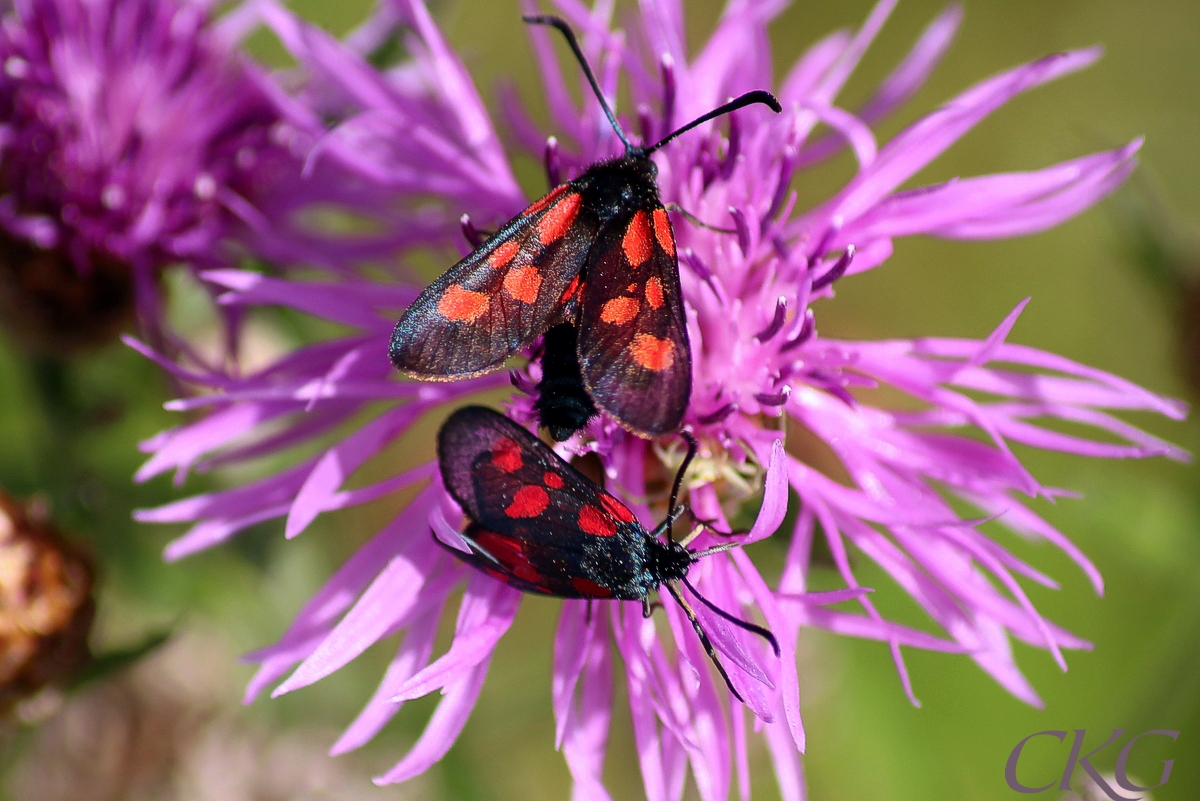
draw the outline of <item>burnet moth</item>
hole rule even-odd
[[[686,614],[707,653],[735,697],[742,701],[678,584],[686,586],[708,608],[728,622],[765,638],[779,656],[777,641],[769,631],[725,612],[700,595],[686,577],[692,565],[706,556],[736,547],[734,542],[695,552],[673,538],[672,525],[687,509],[677,501],[684,474],[696,451],[695,439],[685,432],[688,452],[674,479],[666,518],[652,532],[644,528],[625,505],[575,469],[522,426],[488,407],[468,406],[456,410],[439,429],[437,445],[439,467],[445,487],[470,520],[460,537],[470,551],[451,549],[456,556],[510,586],[529,593],[570,598],[642,601],[645,614],[650,616],[649,594],[664,586]]]
[[[688,123],[647,148],[631,144],[606,101],[570,27],[556,16],[525,16],[526,23],[553,26],[564,35],[625,151],[624,156],[592,165],[578,177],[560,185],[512,219],[424,290],[405,312],[394,329],[389,351],[392,363],[406,374],[424,380],[451,380],[478,375],[501,367],[507,358],[559,324],[575,325],[575,354],[582,386],[593,405],[636,434],[652,437],[677,429],[687,408],[691,389],[691,362],[673,229],[656,184],[657,167],[649,156],[679,135],[705,122],[751,104],[764,104],[779,113],[779,103],[768,91],[751,91]],[[542,423],[563,439],[586,422],[590,403],[561,418],[543,409]]]

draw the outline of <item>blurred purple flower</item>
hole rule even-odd
[[[285,265],[302,261],[335,268],[368,238],[335,237],[304,221],[300,212],[309,206],[344,203],[361,212],[380,204],[382,193],[327,164],[308,180],[301,180],[302,158],[323,130],[318,121],[285,119],[275,104],[273,85],[235,49],[253,17],[242,9],[215,21],[208,16],[211,3],[198,0],[18,0],[5,6],[0,39],[0,272],[18,274],[13,283],[35,292],[48,282],[99,281],[97,304],[113,304],[118,291],[135,307],[143,330],[154,333],[163,319],[157,283],[161,268],[177,262],[208,269],[231,264],[242,254]],[[47,310],[65,327],[79,324],[68,308]],[[385,250],[389,239],[368,242],[377,251]],[[61,290],[58,301],[70,304],[70,290]]]
[[[719,607],[767,623],[783,646],[783,659],[710,613],[701,617],[770,750],[784,799],[803,798],[801,727],[795,657],[798,627],[813,626],[888,642],[910,698],[901,645],[966,653],[1023,701],[1039,700],[1014,663],[1009,636],[1053,652],[1088,645],[1040,617],[1015,577],[1054,587],[1054,581],[1008,552],[950,504],[962,500],[1002,526],[1061,547],[1101,589],[1096,568],[1064,537],[1018,498],[1061,494],[1038,483],[1012,454],[1010,442],[1097,457],[1186,456],[1103,410],[1151,410],[1179,419],[1184,408],[1113,376],[1034,349],[1005,343],[1023,303],[985,340],[834,341],[818,336],[811,302],[831,295],[835,281],[884,262],[897,235],[985,239],[1043,231],[1095,203],[1129,175],[1139,143],[1031,172],[968,178],[907,191],[897,189],[980,120],[1018,93],[1091,63],[1097,50],[1053,55],[980,83],[878,147],[870,127],[913,94],[945,52],[960,19],[957,5],[937,17],[902,62],[857,114],[832,104],[894,5],[884,1],[856,33],[838,32],[817,43],[793,66],[779,89],[783,115],[748,110],[675,141],[658,159],[663,199],[737,235],[676,225],[695,367],[690,423],[703,447],[689,479],[690,501],[699,516],[726,522],[726,510],[762,495],[749,543],[772,534],[786,516],[789,487],[801,500],[780,585],[771,590],[742,550],[705,558],[691,578]],[[459,514],[440,487],[433,463],[358,489],[345,488],[352,476],[425,413],[510,380],[502,375],[445,384],[415,384],[392,375],[385,352],[393,318],[420,288],[343,275],[326,282],[302,282],[221,269],[206,274],[227,306],[283,305],[356,329],[358,333],[301,348],[259,374],[241,378],[205,372],[141,349],[183,380],[215,391],[172,404],[205,415],[148,441],[141,480],[174,468],[178,482],[189,472],[319,442],[370,404],[390,403],[363,425],[296,466],[234,489],[190,498],[137,515],[146,522],[195,524],[166,550],[172,560],[224,541],[256,522],[286,516],[286,536],[295,537],[323,512],[360,504],[432,478],[405,510],[352,557],[305,607],[280,642],[251,656],[261,664],[246,700],[290,673],[273,693],[296,690],[334,672],[381,638],[404,631],[399,651],[375,695],[333,749],[336,754],[369,741],[406,701],[440,689],[445,695],[413,751],[378,781],[402,781],[430,767],[453,743],[479,694],[494,646],[515,616],[520,595],[451,559],[426,532],[452,542]],[[427,244],[463,210],[486,227],[502,222],[526,205],[478,94],[418,0],[400,0],[382,7],[348,47],[265,2],[258,9],[309,74],[292,98],[341,121],[313,153],[405,197],[436,196],[410,246]],[[601,778],[613,702],[612,643],[621,657],[647,798],[679,799],[689,770],[705,801],[726,798],[733,780],[747,798],[747,716],[710,672],[695,637],[671,603],[663,610],[675,645],[667,648],[635,603],[608,602],[589,617],[583,602],[566,601],[556,639],[553,696],[558,736],[581,799],[607,799]],[[784,3],[733,0],[696,59],[685,54],[682,3],[644,3],[622,34],[609,31],[610,3],[589,11],[571,0],[556,5],[577,29],[609,97],[625,75],[644,137],[651,140],[736,94],[772,84],[766,27]],[[533,29],[553,128],[562,139],[546,139],[509,92],[504,103],[510,133],[546,164],[553,183],[620,149],[594,98],[575,105],[545,30]],[[648,524],[662,515],[658,487],[681,457],[673,436],[651,444],[600,418],[561,451],[599,454],[613,490]],[[877,563],[926,610],[945,635],[926,634],[883,619],[854,577],[849,547]],[[860,169],[843,190],[820,206],[799,211],[790,184],[797,172],[849,143]],[[819,529],[847,587],[832,593],[806,593],[809,564]],[[358,54],[394,27],[402,28],[412,60],[378,74]],[[431,662],[435,632],[451,591],[466,582],[454,639],[446,653]],[[838,463],[831,467],[764,422],[782,418],[801,424],[826,444]],[[887,385],[920,401],[922,412],[896,411],[869,405],[854,388]],[[515,371],[510,415],[529,422],[538,367]],[[1034,422],[1040,419],[1090,425],[1100,438],[1062,434]],[[861,604],[863,614],[824,608],[847,599]],[[813,138],[819,122],[833,133]]]

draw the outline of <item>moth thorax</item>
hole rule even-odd
[[[691,552],[677,543],[665,543],[657,539],[650,539],[647,546],[647,569],[660,582],[677,581],[684,578],[695,560]]]
[[[602,220],[610,219],[620,214],[639,208],[658,205],[657,168],[651,159],[635,154],[604,162],[590,167],[585,176],[591,201]]]

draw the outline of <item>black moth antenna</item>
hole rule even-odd
[[[745,703],[744,699],[734,686],[727,672],[719,659],[710,639],[701,626],[695,612],[678,587],[673,582],[664,582],[665,587],[685,613],[706,653],[717,669],[729,690],[738,701]],[[686,509],[677,502],[685,473],[695,457],[698,447],[694,436],[685,430],[679,433],[687,444],[687,451],[674,479],[670,496],[667,516],[664,522],[668,543],[675,544],[671,525]],[[769,643],[776,657],[780,657],[781,653],[777,640],[768,629],[743,620],[721,609],[703,596],[685,575],[682,579],[683,585],[710,610],[724,620],[744,630],[761,637]],[[727,543],[692,553],[693,561],[717,553],[739,547],[739,543]]]
[[[549,15],[530,15],[521,17],[523,21],[528,24],[544,25],[554,27],[562,33],[580,65],[595,95],[612,127],[624,145],[627,153],[634,151],[635,149],[618,123],[614,114],[602,92],[573,31],[566,21],[557,16]]]
[[[572,29],[562,18],[551,15],[522,16],[523,22],[554,27],[562,33],[581,67],[587,80],[613,129],[625,147],[627,156],[637,154],[645,158],[683,133],[714,118],[753,104],[765,104],[778,114],[783,108],[772,94],[764,90],[750,91],[724,104],[675,130],[656,143],[646,148],[636,148],[630,141],[618,122],[616,117],[603,94]]]
[[[695,438],[688,430],[682,430],[679,434],[687,444],[687,451],[674,479],[669,499],[667,523],[666,531],[668,542],[674,543],[672,525],[674,521],[683,510],[678,504],[678,498],[682,485],[683,479],[688,468],[696,455],[698,448]],[[675,513],[678,508],[680,513]]]

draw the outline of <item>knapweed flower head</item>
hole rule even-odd
[[[207,269],[234,263],[241,255],[288,265],[302,259],[333,265],[355,243],[343,242],[335,255],[326,248],[329,238],[299,218],[307,204],[345,202],[356,196],[351,177],[320,174],[302,182],[303,161],[321,127],[278,108],[261,70],[242,57],[236,47],[247,29],[245,12],[234,12],[214,22],[208,3],[190,0],[18,0],[4,4],[0,33],[0,296],[6,319],[37,344],[68,350],[111,338],[136,314],[144,330],[155,331],[163,319],[157,283],[163,267],[180,262]],[[359,210],[378,201],[358,197]]]
[[[743,705],[710,670],[700,644],[678,608],[666,602],[659,627],[633,602],[566,600],[555,640],[553,699],[558,737],[580,798],[607,799],[601,779],[619,657],[648,799],[679,799],[690,772],[703,799],[724,799],[733,783],[748,796],[748,736],[762,732],[785,799],[801,798],[804,738],[796,669],[797,630],[806,625],[887,642],[911,698],[902,646],[966,653],[1018,698],[1040,703],[1012,658],[1011,638],[1048,650],[1063,665],[1062,649],[1088,645],[1038,615],[1018,579],[1054,586],[1053,580],[1003,548],[981,528],[988,521],[1063,549],[1101,590],[1099,573],[1068,539],[1029,508],[1027,498],[1053,497],[1013,455],[1013,444],[1107,458],[1184,454],[1112,416],[1110,410],[1152,410],[1178,419],[1183,408],[1112,375],[1006,340],[1023,303],[984,341],[936,338],[874,342],[834,340],[818,335],[819,304],[840,280],[884,263],[903,234],[986,240],[1041,231],[1093,205],[1127,177],[1140,142],[1029,172],[965,178],[915,189],[899,188],[972,127],[1017,94],[1092,63],[1095,49],[1054,55],[978,83],[880,146],[871,128],[913,94],[946,51],[960,19],[957,6],[939,15],[869,101],[854,112],[836,106],[838,93],[895,4],[881,1],[858,31],[829,35],[805,53],[776,88],[783,114],[752,108],[683,136],[655,155],[661,195],[720,232],[678,218],[675,225],[694,370],[688,424],[702,448],[686,482],[694,515],[724,528],[734,507],[758,505],[757,516],[741,543],[777,536],[788,546],[782,577],[771,587],[740,548],[701,559],[688,577],[719,609],[768,626],[782,647],[778,658],[765,643],[693,602]],[[494,647],[514,619],[521,595],[449,555],[461,518],[430,462],[371,485],[354,487],[354,474],[429,411],[448,410],[479,390],[516,385],[506,411],[519,422],[533,423],[538,365],[460,382],[420,384],[394,376],[385,356],[393,319],[420,288],[343,275],[307,282],[222,269],[205,274],[229,306],[283,305],[345,325],[355,333],[304,347],[251,377],[224,376],[147,353],[183,379],[214,391],[172,405],[204,414],[149,441],[141,479],[175,468],[176,476],[299,446],[316,455],[258,481],[141,512],[142,521],[195,523],[166,553],[173,559],[222,542],[260,521],[284,516],[287,537],[297,536],[318,516],[428,481],[404,510],[336,572],[277,644],[252,655],[261,666],[246,695],[292,692],[338,670],[380,638],[403,632],[402,644],[374,696],[332,749],[337,753],[365,744],[408,700],[439,690],[444,695],[419,741],[379,782],[403,781],[432,766],[453,744],[481,690]],[[424,231],[448,230],[437,209],[467,212],[472,226],[497,227],[531,202],[518,190],[497,133],[464,69],[418,0],[383,5],[373,22],[399,28],[412,59],[380,74],[344,45],[268,3],[258,9],[313,77],[293,98],[340,109],[343,118],[314,153],[409,198],[424,192],[438,203],[419,207]],[[591,10],[564,0],[556,8],[577,30],[608,98],[624,83],[634,103],[624,125],[650,141],[746,90],[772,88],[767,27],[783,3],[732,1],[697,56],[687,56],[682,3],[646,3],[616,32],[607,2]],[[585,92],[579,105],[566,87],[578,68],[557,62],[546,30],[529,31],[543,77],[552,131],[541,131],[510,92],[503,100],[506,135],[545,162],[551,186],[622,150],[598,103]],[[683,452],[674,434],[647,442],[602,416],[558,449],[566,456],[598,455],[611,491],[649,528],[663,517],[666,485]],[[936,635],[885,620],[855,576],[855,558],[873,560],[928,613]],[[792,185],[802,170],[849,145],[859,168],[845,187],[820,205],[800,209]],[[807,592],[816,537],[822,537],[845,587],[830,593]],[[452,645],[433,658],[438,619],[463,585]],[[875,406],[865,388],[887,386],[920,402],[916,411]],[[834,471],[786,432],[809,431],[837,459]],[[341,439],[330,433],[369,407],[378,413]],[[779,531],[791,491],[800,499],[793,530]],[[1054,430],[1060,420],[1091,428],[1092,437]],[[858,613],[825,607],[846,599],[861,605]],[[703,532],[696,548],[723,541]]]

